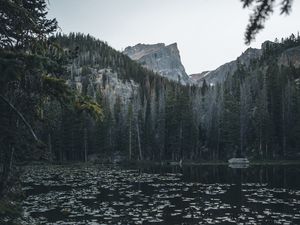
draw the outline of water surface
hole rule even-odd
[[[178,166],[152,166],[140,168],[133,167],[129,168],[110,166],[100,166],[70,165],[68,166],[34,166],[26,167],[22,180],[26,197],[22,204],[25,211],[25,215],[33,218],[38,224],[89,224],[93,225],[102,224],[168,224],[172,225],[179,224],[300,224],[300,166],[254,166],[244,169],[234,169],[227,166],[186,166],[182,168]]]

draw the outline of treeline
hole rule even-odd
[[[9,29],[1,35],[0,68],[1,74],[0,87],[0,121],[1,143],[0,152],[2,180],[7,180],[14,161],[23,161],[28,159],[64,161],[87,161],[90,156],[97,155],[104,160],[119,158],[131,160],[226,160],[231,157],[242,156],[258,159],[294,159],[299,156],[300,116],[299,69],[283,60],[282,55],[288,49],[299,47],[299,36],[292,36],[279,42],[270,43],[265,46],[263,56],[247,66],[239,64],[237,71],[226,79],[224,83],[209,87],[205,82],[202,87],[183,85],[168,80],[146,69],[126,56],[110,47],[106,43],[87,35],[72,33],[68,35],[57,34],[49,37],[57,28],[56,20],[48,21],[45,17],[46,4],[42,0],[35,3],[30,1],[22,7],[26,10],[36,9],[37,13],[33,18],[40,27],[33,27],[29,20],[24,20],[28,14],[19,13],[14,1],[5,1],[8,7],[4,7],[7,18],[14,18],[22,24],[16,23],[10,24],[12,20],[2,21]],[[31,4],[37,4],[34,8]]]
[[[265,45],[262,57],[254,61],[248,66],[240,64],[237,71],[226,79],[224,83],[209,87],[204,81],[203,87],[184,85],[168,80],[146,69],[126,56],[110,47],[106,43],[87,35],[72,33],[68,35],[56,34],[57,22],[46,18],[47,10],[46,0],[2,0],[0,4],[0,185],[0,198],[10,193],[15,181],[13,174],[15,162],[21,162],[33,160],[58,161],[87,161],[89,157],[97,155],[99,160],[113,161],[117,159],[138,160],[224,160],[236,156],[245,156],[255,159],[296,159],[300,157],[300,77],[299,60],[300,37],[293,35],[288,38]],[[295,56],[296,64],[291,62]]]
[[[13,186],[12,184],[15,180],[12,174],[14,167],[16,161],[22,162],[25,160],[51,160],[51,137],[49,137],[48,143],[44,137],[49,133],[50,127],[54,125],[60,118],[52,114],[54,118],[46,118],[45,114],[52,110],[56,112],[55,108],[48,108],[53,105],[64,111],[68,110],[78,112],[78,114],[86,114],[92,117],[96,120],[100,120],[102,116],[102,109],[97,103],[73,90],[66,84],[66,80],[63,79],[67,71],[66,65],[75,57],[73,52],[65,52],[58,46],[53,43],[47,38],[57,30],[57,21],[47,19],[47,5],[45,0],[34,1],[28,0],[19,1],[15,0],[5,0],[0,2],[0,22],[1,26],[0,35],[0,198],[10,192],[8,188]]]
[[[168,80],[144,68],[121,53],[111,48],[107,44],[88,35],[72,33],[68,35],[57,34],[52,40],[68,51],[76,52],[76,57],[68,66],[68,73],[66,77],[70,86],[80,91],[84,94],[89,95],[104,108],[104,120],[100,123],[96,123],[88,118],[79,117],[77,113],[73,113],[69,111],[65,113],[52,106],[50,111],[46,112],[49,118],[60,118],[51,129],[51,146],[56,160],[82,160],[85,147],[89,154],[97,153],[106,158],[113,158],[116,154],[130,160],[179,160],[183,158],[189,158],[194,159],[198,157],[200,148],[204,146],[203,132],[199,123],[193,122],[200,119],[199,109],[201,105],[201,88],[186,86]],[[127,97],[122,96],[128,94],[116,91],[121,87],[130,85],[131,94]],[[117,79],[121,81],[116,85],[112,79],[113,73],[117,73]],[[108,72],[103,74],[102,68],[106,68]]]
[[[217,158],[226,159],[234,153],[238,156],[245,156],[257,159],[295,159],[300,157],[299,145],[300,129],[300,68],[295,68],[292,62],[284,62],[283,59],[286,50],[296,47],[299,54],[300,41],[299,34],[297,38],[292,34],[289,38],[284,39],[280,42],[267,42],[264,48],[263,56],[260,59],[254,60],[248,68],[240,64],[237,71],[222,84],[210,88],[208,96],[215,96],[213,106],[205,107],[209,110],[207,115],[211,115],[211,127],[208,131],[207,147],[213,146],[210,151],[214,151]],[[296,57],[300,57],[293,54],[289,58]]]
[[[64,47],[78,49],[78,56],[69,67],[69,79],[78,81],[85,85],[82,89],[84,93],[93,96],[104,107],[105,117],[103,123],[95,124],[91,123],[88,127],[88,152],[104,154],[111,157],[116,153],[128,159],[161,160],[224,160],[236,156],[245,156],[258,159],[274,159],[295,158],[298,154],[299,145],[298,141],[299,133],[299,94],[298,82],[299,70],[290,65],[279,65],[279,58],[285,50],[299,45],[299,37],[292,36],[279,43],[268,43],[264,48],[263,57],[252,62],[249,67],[240,64],[237,71],[222,84],[210,87],[204,83],[203,87],[185,86],[167,80],[145,69],[125,56],[109,47],[104,43],[87,35],[79,34],[70,34],[69,36],[57,35],[56,40]],[[109,81],[110,74],[103,74],[100,87],[94,83],[95,79],[100,68],[111,68],[124,83],[131,80],[138,84],[138,90],[128,98],[122,101],[122,93],[107,93],[102,90],[112,85]],[[69,124],[63,129],[68,135],[59,142],[66,143],[74,140],[71,146],[77,146],[77,150],[71,150],[75,152],[82,152],[83,140],[83,130],[73,122],[79,119],[75,114],[73,119],[68,113]],[[116,95],[115,101],[110,101],[109,95]],[[63,152],[73,148],[62,147]],[[58,130],[55,134],[59,137],[63,137]]]

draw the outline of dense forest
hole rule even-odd
[[[300,148],[300,34],[264,42],[261,49],[248,48],[240,57],[211,71],[196,74],[198,79],[177,82],[145,68],[147,60],[142,65],[111,47],[104,41],[83,33],[62,34],[56,19],[48,19],[48,0],[0,0],[0,224],[16,225],[47,224],[242,224],[300,224],[299,208],[300,183],[295,177],[299,176]],[[245,42],[250,43],[272,13],[277,2],[282,14],[288,14],[291,10],[293,0],[240,0],[244,8],[253,8],[245,35]],[[173,54],[158,54],[152,50],[140,55],[147,56],[175,71],[180,67],[186,76],[176,44]],[[136,8],[129,4],[131,8],[149,11],[149,7]],[[173,12],[166,3],[166,10]]]
[[[12,174],[14,166],[14,162],[21,162],[29,160],[51,160],[51,154],[46,150],[51,150],[51,136],[49,136],[49,141],[45,142],[44,136],[48,134],[47,132],[59,117],[49,118],[45,117],[48,107],[54,102],[59,102],[59,107],[66,110],[75,111],[79,114],[87,114],[94,118],[95,121],[103,119],[102,109],[100,105],[85,96],[79,94],[66,84],[64,77],[66,70],[65,65],[76,56],[76,52],[64,52],[61,48],[50,41],[49,36],[57,30],[58,27],[56,19],[51,20],[46,18],[47,12],[47,5],[45,1],[23,1],[22,4],[18,1],[1,1],[0,10],[1,8],[0,59],[0,139],[1,144],[0,149],[0,195],[5,194],[7,187],[12,187],[10,182],[14,182],[14,178]]]
[[[300,69],[291,64],[280,64],[280,58],[286,50],[299,47],[300,38],[293,35],[280,41],[270,42],[263,50],[263,55],[248,66],[239,63],[238,70],[223,83],[208,86],[205,81],[203,86],[185,85],[170,81],[146,69],[126,56],[110,47],[104,42],[87,35],[76,33],[65,34],[56,33],[57,21],[46,19],[46,3],[42,1],[25,1],[24,7],[20,8],[10,1],[4,1],[3,7],[7,16],[0,22],[6,25],[5,32],[1,32],[0,53],[0,130],[1,136],[0,157],[2,187],[4,187],[14,162],[21,162],[25,160],[70,161],[86,161],[95,157],[102,162],[111,162],[115,160],[170,160],[174,161],[225,160],[235,156],[246,156],[252,159],[288,159],[300,157],[300,85],[299,81]],[[29,21],[27,11],[31,12]]]
[[[58,34],[53,40],[65,49],[77,51],[77,56],[68,66],[68,72],[65,78],[71,87],[84,94],[90,96],[103,107],[104,119],[101,123],[96,123],[88,118],[79,118],[76,113],[72,114],[68,113],[68,120],[61,120],[62,124],[54,132],[55,136],[52,146],[58,160],[81,160],[85,141],[87,144],[89,153],[103,154],[105,158],[111,158],[116,154],[130,160],[162,160],[171,159],[178,160],[183,157],[190,158],[202,144],[196,143],[200,134],[197,125],[193,124],[192,117],[198,117],[195,101],[200,97],[201,88],[180,85],[143,68],[123,54],[112,49],[106,44],[87,35],[79,34],[62,35]],[[59,148],[59,143],[64,143],[63,147]],[[81,122],[86,120],[85,127]],[[86,129],[87,135],[82,134]]]
[[[208,136],[207,145],[221,159],[227,158],[231,151],[235,152],[239,156],[244,156],[256,159],[292,159],[299,158],[299,112],[299,82],[300,70],[293,65],[290,61],[283,63],[284,52],[288,51],[292,51],[299,48],[300,38],[293,35],[280,41],[270,42],[266,42],[262,57],[252,61],[249,67],[240,64],[237,71],[222,84],[211,88],[210,93],[205,97],[214,96],[213,105],[209,106],[211,110],[207,115],[212,115],[210,129],[212,133]]]
[[[87,35],[72,33],[68,35],[58,34],[50,40],[63,48],[67,52],[72,52],[76,55],[65,66],[64,78],[70,87],[81,94],[87,96],[101,105],[103,109],[104,119],[97,122],[89,115],[59,107],[59,102],[55,101],[49,102],[43,110],[44,119],[50,123],[41,130],[40,136],[44,143],[48,144],[48,155],[52,153],[51,158],[58,161],[71,160],[87,160],[87,154],[92,155],[96,154],[101,161],[109,161],[119,158],[131,160],[224,160],[236,156],[245,156],[255,159],[283,159],[294,158],[298,156],[299,143],[298,138],[300,125],[299,116],[299,70],[290,65],[280,65],[278,61],[283,52],[299,45],[299,37],[292,36],[279,42],[271,42],[265,47],[262,58],[253,61],[248,67],[240,63],[237,71],[226,79],[225,83],[209,86],[205,83],[200,87],[190,85],[184,86],[178,83],[170,81],[145,69],[105,43]]]

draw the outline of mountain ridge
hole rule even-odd
[[[146,68],[161,75],[162,76],[174,81],[180,82],[182,84],[189,84],[190,80],[181,61],[180,53],[177,44],[178,43],[174,43],[167,45],[163,43],[151,44],[143,44],[139,43],[138,45],[126,47],[122,54],[129,56],[132,60],[136,61]]]
[[[239,56],[236,59],[229,62],[225,63],[218,67],[214,70],[210,71],[204,71],[200,73],[192,74],[190,75],[191,79],[199,85],[202,85],[203,81],[205,80],[208,84],[213,85],[217,83],[224,82],[224,81],[228,75],[232,75],[237,69],[239,63],[244,65],[248,67],[251,61],[258,58],[262,55],[263,50],[261,49],[252,48],[248,48]]]

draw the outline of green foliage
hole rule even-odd
[[[131,155],[131,159],[139,159],[139,140],[144,159],[156,160],[169,159],[175,160],[186,159],[208,159],[212,160],[221,159],[225,160],[231,157],[244,155],[259,158],[281,158],[296,154],[296,149],[295,133],[299,132],[296,126],[297,122],[288,118],[297,118],[297,100],[295,79],[299,78],[298,72],[293,68],[280,68],[277,64],[277,60],[280,54],[287,49],[298,45],[299,37],[292,36],[280,42],[266,46],[262,57],[247,66],[239,64],[236,73],[228,78],[222,85],[209,86],[205,83],[203,87],[185,86],[167,80],[147,70],[111,48],[105,43],[85,35],[72,33],[68,36],[62,35],[57,35],[54,40],[70,49],[77,49],[77,56],[72,63],[72,71],[76,79],[81,78],[86,84],[85,90],[92,87],[91,81],[97,70],[110,68],[118,74],[118,78],[125,82],[134,81],[139,85],[138,92],[131,98],[130,106],[124,106],[121,96],[117,96],[114,103],[107,102],[106,97],[98,93],[98,100],[103,108],[104,119],[102,124],[90,124],[89,135],[96,141],[90,140],[89,145],[90,151],[94,153],[103,153],[113,155],[116,151]],[[100,92],[106,89],[110,79],[109,74],[104,72],[102,87],[97,87]],[[284,103],[285,98],[291,99],[289,104]],[[288,132],[287,126],[296,132]],[[287,146],[282,142],[285,135]],[[73,128],[69,132],[74,133]]]
[[[60,139],[52,133],[59,127],[53,123],[60,121],[60,118],[65,111],[69,110],[73,115],[79,112],[86,112],[87,116],[80,116],[78,124],[82,127],[87,127],[86,117],[90,114],[97,120],[102,119],[102,110],[99,104],[94,102],[89,98],[82,96],[71,88],[64,79],[68,77],[67,69],[68,63],[72,61],[78,54],[77,49],[66,52],[58,45],[54,43],[47,37],[57,30],[57,23],[55,19],[51,20],[47,19],[46,0],[2,0],[0,4],[0,85],[0,140],[1,144],[0,151],[0,165],[4,167],[0,175],[0,197],[7,189],[14,163],[14,161],[48,159],[52,158],[52,144],[51,135],[58,139]],[[46,116],[52,117],[53,121],[48,121]],[[55,106],[49,110],[48,106]],[[62,147],[61,142],[58,146]]]
[[[25,37],[11,38],[10,43],[0,50],[0,91],[24,116],[38,133],[39,138],[43,143],[33,145],[25,126],[18,123],[18,118],[4,104],[0,104],[1,122],[1,133],[6,134],[3,142],[7,149],[1,149],[1,158],[9,159],[14,148],[17,159],[23,160],[35,150],[39,158],[48,158],[56,160],[84,160],[86,154],[97,153],[112,156],[117,152],[122,155],[128,155],[130,159],[161,160],[178,160],[227,159],[234,156],[248,155],[259,158],[281,158],[298,154],[299,144],[297,136],[300,132],[299,107],[299,85],[295,82],[299,77],[299,69],[291,67],[277,67],[277,59],[284,50],[299,45],[299,37],[292,36],[278,43],[267,46],[260,60],[251,63],[249,67],[239,64],[237,72],[222,84],[210,87],[205,81],[202,87],[184,86],[166,79],[146,69],[126,56],[115,50],[105,43],[90,36],[77,33],[67,35],[57,34],[49,39],[37,38],[36,33],[31,33],[32,43]],[[109,75],[115,72],[124,85],[139,84],[128,99],[123,96],[114,96],[116,90],[108,90],[112,79]],[[55,23],[48,21],[52,25],[46,29],[49,35]],[[33,29],[30,24],[24,29]],[[246,7],[253,1],[248,1]],[[42,0],[35,3],[42,4]]]
[[[77,98],[74,103],[75,109],[79,111],[80,112],[85,112],[93,116],[96,121],[102,121],[104,116],[103,113],[102,109],[99,104],[92,100],[90,97],[86,96],[77,96]]]
[[[53,32],[57,29],[57,22],[54,18],[53,20],[47,19],[47,4],[45,0],[2,0],[0,3],[0,22],[1,26],[0,37],[0,48],[18,48],[16,49],[25,48],[34,48],[37,41],[42,40],[49,34]]]
[[[74,95],[64,79],[60,78],[53,77],[44,75],[42,78],[42,92],[47,96],[49,96],[60,102],[65,104],[71,102],[71,98],[75,96]]]
[[[104,42],[96,39],[90,35],[86,35],[79,33],[71,33],[68,35],[58,33],[55,37],[51,37],[51,40],[62,46],[72,52],[76,52],[76,56],[72,63],[76,67],[83,67],[80,75],[84,76],[88,75],[90,71],[89,67],[101,69],[104,68],[110,68],[117,72],[120,78],[124,80],[129,80],[131,79],[139,83],[143,84],[145,79],[149,76],[153,79],[156,75],[152,72],[142,67],[136,62],[132,61],[129,57],[115,50]]]
[[[280,4],[281,8],[280,10],[280,14],[284,14],[286,15],[290,13],[291,12],[293,0],[282,0],[278,1],[274,0],[241,0],[242,3],[244,8],[253,8],[253,12],[250,16],[248,25],[245,34],[245,42],[246,44],[250,44],[257,34],[260,31],[264,28],[264,24],[265,22],[270,16],[274,11],[274,7],[279,4]]]
[[[223,151],[226,151],[231,157],[235,155],[246,155],[263,159],[277,159],[297,157],[299,153],[297,150],[296,137],[299,124],[296,123],[298,116],[297,112],[299,95],[296,94],[299,69],[294,68],[292,65],[286,66],[278,66],[278,59],[285,50],[299,45],[299,38],[295,38],[293,35],[279,43],[271,43],[267,48],[258,62],[250,65],[246,70],[242,67],[238,68],[234,75],[228,78],[223,85],[224,105],[224,112],[223,110],[224,121],[221,134],[223,145]]]

